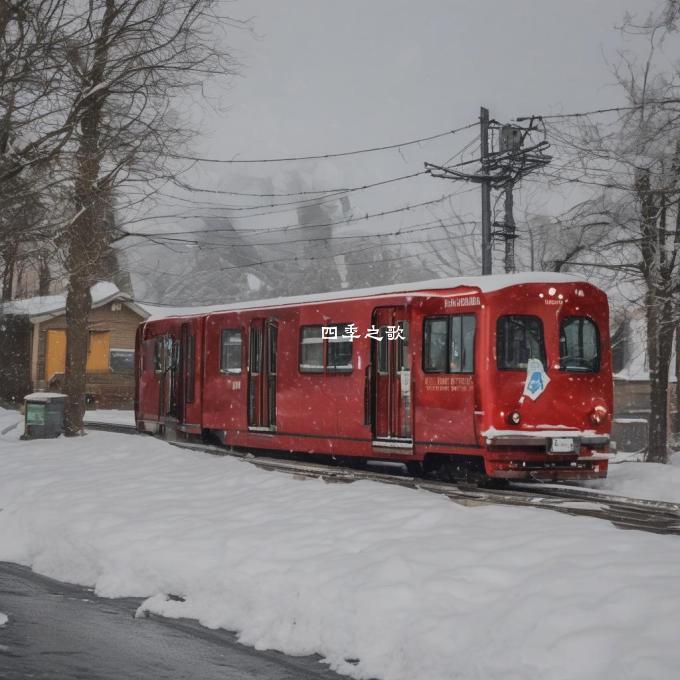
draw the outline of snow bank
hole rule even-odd
[[[104,423],[118,425],[125,425],[136,426],[134,410],[99,409],[86,411],[84,415],[84,423],[91,422]]]
[[[593,483],[594,488],[624,496],[680,503],[680,454],[674,454],[667,465],[654,463],[634,462],[626,462],[614,464],[610,464],[607,478]]]
[[[51,577],[92,586],[103,596],[150,596],[143,608],[169,616],[195,617],[207,626],[238,630],[241,641],[261,649],[274,648],[292,654],[320,653],[333,668],[358,678],[441,680],[459,677],[468,680],[600,680],[608,678],[671,680],[680,666],[680,649],[673,624],[680,609],[680,540],[618,529],[600,520],[568,517],[536,509],[460,506],[430,493],[372,483],[328,484],[259,470],[242,461],[186,452],[157,441],[101,432],[81,438],[22,442],[6,438],[0,442],[0,559],[21,563]]]
[[[8,621],[9,620],[6,614],[0,612],[0,627],[4,626]]]
[[[23,416],[19,411],[6,409],[0,407],[0,437],[9,433],[17,428],[23,422]]]

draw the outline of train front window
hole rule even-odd
[[[543,329],[543,325],[540,319],[534,316],[513,315],[499,317],[497,324],[497,365],[499,370],[526,370],[529,359],[539,359],[546,366],[546,356]]]
[[[596,325],[589,319],[585,317],[569,317],[562,320],[560,331],[560,367],[561,371],[578,372],[598,372],[600,367],[599,333]]]

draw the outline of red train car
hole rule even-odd
[[[456,279],[228,306],[188,315],[148,320],[140,326],[137,345],[138,386],[136,416],[139,430],[178,436],[213,436],[226,446],[402,462],[412,469],[436,470],[446,478],[477,477],[555,480],[606,477],[612,406],[612,389],[607,297],[599,288],[573,277],[554,273]]]

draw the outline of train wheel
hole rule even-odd
[[[405,463],[406,469],[407,467],[408,474],[414,477],[423,477],[423,467],[420,461],[410,461]]]

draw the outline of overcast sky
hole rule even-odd
[[[395,143],[438,133],[478,120],[480,104],[489,107],[492,117],[504,122],[521,115],[591,110],[626,103],[607,62],[615,63],[618,50],[643,44],[627,42],[617,29],[627,11],[643,18],[661,3],[654,0],[297,0],[239,0],[221,3],[222,14],[252,20],[253,33],[227,29],[226,40],[242,63],[241,74],[222,95],[222,112],[200,112],[203,134],[195,143],[197,154],[213,158],[254,158],[331,153]],[[354,186],[423,169],[423,161],[443,163],[462,150],[477,133],[477,129],[416,147],[319,163],[235,166],[199,164],[197,185],[239,189],[238,175],[276,177],[292,190],[340,186]],[[369,211],[387,208],[402,196],[414,202],[444,193],[445,182],[424,178],[355,196],[354,205]],[[307,185],[290,187],[290,169],[307,173]],[[458,160],[477,155],[474,146]]]
[[[228,89],[221,88],[221,112],[205,111],[204,102],[194,102],[203,134],[193,144],[196,154],[212,158],[265,158],[330,153],[391,144],[435,134],[478,121],[480,104],[489,107],[492,117],[504,123],[522,115],[576,112],[626,104],[611,70],[620,49],[643,50],[643,41],[626,39],[618,29],[627,11],[642,19],[662,3],[655,0],[237,0],[220,4],[222,14],[252,20],[253,32],[227,29],[226,41],[243,65]],[[274,192],[356,186],[420,171],[424,163],[477,158],[477,128],[421,145],[372,154],[297,164],[219,165],[200,163],[185,177],[200,187],[236,191],[265,191],[265,182],[246,182],[243,177],[267,179]],[[355,214],[373,213],[438,198],[450,190],[461,194],[437,211],[427,208],[341,227],[347,233],[386,233],[435,217],[479,221],[479,186],[432,179],[426,176],[350,195]],[[524,182],[516,192],[516,216],[521,230],[522,210],[554,215],[573,202],[576,190],[554,192],[541,183]],[[257,199],[192,193],[184,204],[162,196],[160,212],[216,213],[215,203],[245,206],[257,204]],[[266,228],[292,224],[297,218],[293,206],[276,215],[240,212],[237,229]],[[202,219],[146,221],[144,228],[167,231],[202,228]],[[198,197],[204,204],[199,209],[194,202]]]
[[[659,3],[651,0],[333,0],[240,0],[224,4],[224,12],[242,18],[251,17],[259,40],[238,32],[230,34],[245,67],[223,102],[232,108],[221,118],[205,121],[214,132],[202,147],[222,156],[259,156],[303,154],[390,143],[435,133],[476,119],[480,105],[487,105],[498,120],[531,113],[546,113],[599,108],[620,102],[621,97],[604,58],[614,59],[623,42],[616,28],[627,10],[642,16]]]

